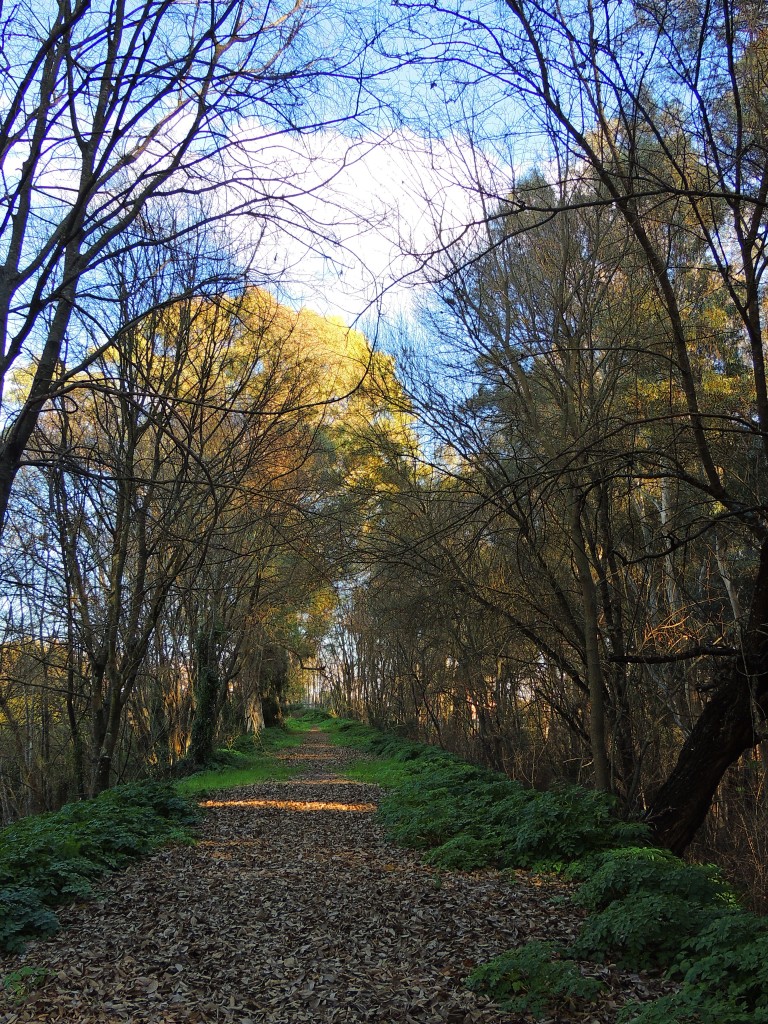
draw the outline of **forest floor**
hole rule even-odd
[[[568,940],[581,920],[557,881],[523,873],[436,871],[411,852],[388,843],[373,815],[381,790],[343,778],[345,766],[362,755],[331,745],[320,731],[311,731],[302,744],[278,755],[302,769],[295,778],[224,791],[205,803],[207,813],[195,846],[176,845],[101,883],[93,899],[61,910],[62,932],[51,939],[32,943],[22,956],[0,956],[0,976],[26,967],[46,972],[24,999],[0,992],[0,1023],[23,1024],[300,1024],[512,1024],[529,1018],[503,1012],[465,988],[462,981],[473,967],[530,938]],[[645,998],[660,991],[659,981],[605,967],[591,967],[608,985],[604,1000],[584,1011],[561,1013],[550,1021],[611,1024],[626,998]]]

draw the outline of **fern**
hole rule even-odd
[[[502,842],[499,837],[487,836],[479,838],[463,834],[449,840],[430,853],[426,859],[427,863],[443,869],[470,871],[491,865],[498,866],[502,859]]]
[[[618,1015],[617,1024],[768,1024],[768,1012],[759,1011],[753,1012],[737,1007],[726,998],[720,996],[710,997],[699,991],[692,989],[684,989],[677,993],[662,997],[649,1003],[643,1004],[632,1003],[623,1008]]]
[[[196,813],[187,802],[179,798],[171,786],[161,783],[147,783],[115,788],[95,799],[65,806],[58,812],[29,817],[7,827],[0,832],[0,883],[6,904],[0,904],[0,947],[17,951],[29,936],[49,934],[58,928],[58,921],[49,908],[68,900],[87,897],[90,893],[92,880],[154,850],[165,841],[186,839],[185,825],[196,817]]]
[[[599,996],[604,986],[596,979],[583,976],[576,963],[571,960],[558,958],[560,950],[553,943],[532,941],[515,950],[504,953],[476,969],[467,980],[468,988],[488,995],[506,1011],[528,1013],[539,1018],[558,1010],[592,1001]]]
[[[686,941],[700,932],[712,919],[716,911],[690,902],[683,897],[660,892],[641,892],[620,900],[614,900],[603,910],[587,918],[573,947],[576,954],[585,958],[612,959],[625,966],[636,969],[668,966],[674,962]],[[721,913],[728,913],[724,907]]]
[[[38,894],[33,888],[20,886],[0,888],[0,948],[12,952],[18,952],[22,950],[29,939],[36,936],[48,936],[56,933],[60,927],[58,919],[54,913],[43,905]]]
[[[615,900],[639,893],[648,892],[667,894],[700,906],[725,904],[735,906],[736,902],[734,892],[723,879],[718,869],[709,865],[688,865],[667,850],[631,847],[608,851],[592,862],[592,869],[576,894],[575,901],[592,912],[604,909]]]

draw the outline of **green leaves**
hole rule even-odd
[[[477,838],[466,835],[459,835],[444,843],[431,853],[426,859],[426,862],[447,870],[454,869],[470,871],[499,863],[502,857],[502,837],[489,835],[483,838]]]
[[[669,965],[678,953],[685,939],[698,933],[711,917],[712,912],[679,896],[666,894],[656,891],[646,891],[610,903],[604,910],[588,917],[574,947],[574,952],[581,957],[600,960],[611,959],[629,968],[643,969]]]
[[[371,730],[358,724],[339,722],[333,729],[381,759],[360,766],[366,780],[384,783],[391,791],[380,804],[379,816],[393,839],[408,848],[431,850],[428,862],[445,869],[472,870],[487,866],[532,868],[544,863],[563,865],[594,852],[629,843],[638,845],[649,833],[642,823],[621,821],[615,814],[615,802],[612,797],[576,786],[562,787],[544,793],[529,789],[499,773],[467,763],[442,750]]]
[[[91,881],[109,871],[121,868],[134,859],[147,854],[169,840],[186,838],[185,826],[196,819],[196,811],[167,783],[147,782],[123,786],[106,792],[95,799],[65,806],[58,812],[25,818],[2,830],[0,838],[0,947],[17,952],[30,937],[53,934],[59,927],[56,915],[50,908],[74,898],[85,898],[91,893]]]
[[[538,1017],[576,1003],[595,1000],[604,986],[597,979],[583,976],[574,960],[558,958],[561,951],[551,942],[532,941],[513,951],[507,952],[473,971],[467,980],[468,988],[487,994],[505,1010],[528,1013]]]
[[[577,893],[576,902],[593,912],[603,910],[614,901],[649,892],[681,898],[690,904],[705,906],[713,904],[735,905],[735,897],[730,887],[723,879],[718,869],[710,865],[688,865],[668,851],[656,848],[629,847],[607,851],[590,862],[589,873]]]
[[[644,1007],[628,1006],[619,1017],[620,1024],[740,1024],[768,1024],[768,921],[748,912],[731,911],[714,917],[696,934],[685,941],[669,973],[681,979],[681,989]]]
[[[439,866],[470,870],[484,866],[507,867],[531,867],[542,862],[568,862],[596,850],[602,850],[622,842],[642,840],[647,830],[640,823],[622,823],[616,818],[611,797],[574,786],[543,792],[524,789],[519,783],[487,770],[460,763],[449,755],[433,756],[413,758],[413,767],[393,794],[381,803],[380,815],[394,840],[406,846],[425,849],[436,846],[429,862]]]
[[[667,966],[673,963],[686,943],[719,917],[733,912],[736,906],[735,896],[716,868],[708,865],[688,865],[668,851],[654,848],[626,848],[608,851],[589,859],[581,870],[577,867],[570,874],[584,879],[574,898],[590,912],[577,941],[575,951],[579,956],[613,959],[632,968]]]
[[[57,916],[43,905],[40,895],[34,888],[27,886],[10,886],[0,889],[0,948],[12,952],[22,951],[27,940],[32,937],[48,936],[56,933],[60,927]]]

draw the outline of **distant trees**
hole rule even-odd
[[[348,517],[341,537],[337,514],[349,506],[354,483],[346,477],[361,460],[354,443],[363,422],[386,414],[382,388],[394,388],[389,361],[373,353],[361,334],[309,313],[292,313],[263,291],[249,290],[239,297],[189,298],[161,308],[126,329],[43,413],[28,448],[30,466],[13,501],[6,537],[10,585],[6,592],[7,640],[2,653],[9,667],[0,685],[3,730],[32,743],[31,723],[17,713],[30,696],[57,696],[59,744],[79,793],[102,790],[136,761],[167,767],[186,755],[195,766],[208,762],[224,728],[231,736],[254,729],[281,712],[292,664],[312,656],[331,605],[345,545],[353,542],[361,520]],[[45,674],[36,680],[10,669],[26,648]]]

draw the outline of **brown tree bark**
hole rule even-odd
[[[726,675],[703,710],[681,750],[675,767],[653,800],[648,816],[656,842],[678,854],[683,853],[706,818],[718,787],[729,767],[760,741],[760,726],[765,720],[768,709],[768,540],[763,542],[748,623],[743,638],[743,655],[726,669]]]

